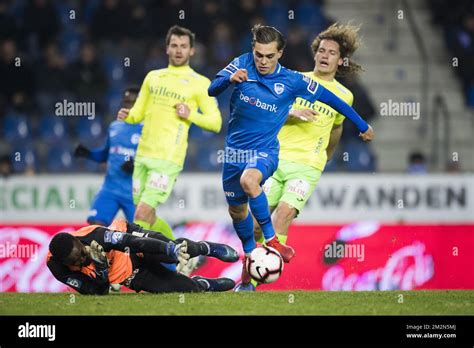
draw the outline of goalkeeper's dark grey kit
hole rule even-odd
[[[220,283],[213,283],[214,280],[200,277],[191,278],[165,268],[161,263],[173,263],[178,261],[180,244],[186,241],[187,247],[187,253],[191,258],[201,255],[208,255],[217,257],[226,262],[235,262],[238,258],[237,252],[228,246],[220,249],[222,245],[208,242],[196,242],[186,239],[171,240],[157,232],[145,230],[138,225],[120,220],[116,220],[111,226],[107,227],[96,225],[91,225],[70,233],[74,237],[90,251],[94,241],[103,252],[103,258],[92,258],[89,265],[73,266],[55,255],[50,244],[50,252],[47,258],[47,265],[55,278],[83,294],[108,294],[110,284],[121,284],[135,291],[145,291],[155,293],[174,292],[223,291],[222,285],[227,291],[233,281],[222,277]],[[213,249],[217,250],[220,255],[212,255]]]

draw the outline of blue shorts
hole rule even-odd
[[[111,223],[119,210],[122,209],[127,220],[128,221],[133,221],[135,211],[135,207],[133,201],[132,194],[130,191],[130,197],[124,197],[102,188],[96,195],[87,219],[88,223],[94,222],[103,224],[107,226]]]
[[[248,202],[248,197],[240,185],[240,179],[244,170],[252,168],[258,169],[262,174],[261,186],[274,172],[278,166],[278,155],[274,155],[263,152],[259,152],[256,156],[252,157],[248,162],[240,163],[231,163],[226,161],[223,166],[223,170],[222,177],[224,193],[228,204],[234,206],[244,204]]]

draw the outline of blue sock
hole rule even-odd
[[[233,225],[238,235],[238,236],[242,243],[244,252],[247,254],[251,252],[252,250],[256,248],[256,243],[254,237],[253,224],[253,220],[252,216],[250,212],[248,212],[248,216],[243,220],[239,222],[234,222]]]
[[[172,263],[166,263],[162,262],[161,265],[168,269],[168,270],[176,272],[177,270],[176,264]]]
[[[265,193],[262,191],[257,197],[253,198],[249,197],[249,203],[251,211],[254,216],[261,227],[265,240],[267,241],[271,239],[275,236],[275,232],[272,225],[271,221],[271,217],[267,199]]]

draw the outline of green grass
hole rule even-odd
[[[105,296],[86,296],[70,293],[47,294],[39,293],[0,293],[0,315],[474,315],[474,291],[397,291],[375,292],[317,292],[293,291],[287,292],[226,293],[170,294],[140,294],[128,293]]]

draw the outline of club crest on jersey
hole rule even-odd
[[[136,133],[134,133],[131,137],[130,142],[131,140],[131,143],[135,145],[139,143],[140,138],[140,134]]]
[[[274,91],[279,95],[283,93],[284,91],[284,85],[281,83],[275,83],[274,86]]]

